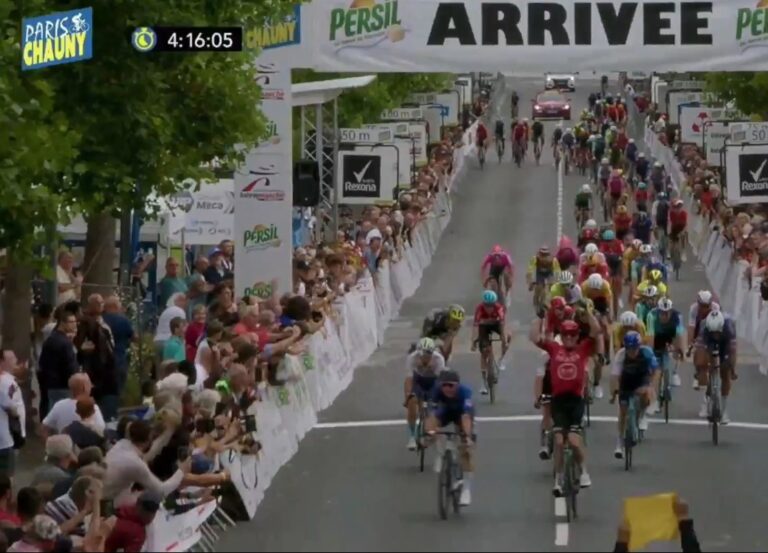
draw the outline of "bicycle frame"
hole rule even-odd
[[[636,394],[633,394],[628,401],[625,423],[624,439],[625,455],[625,470],[627,471],[631,468],[633,451],[634,446],[640,442],[641,436],[638,425],[638,419],[640,412],[639,399]]]
[[[463,471],[458,460],[459,455],[456,439],[462,433],[454,431],[447,431],[441,430],[430,434],[436,436],[445,436],[446,443],[441,470],[438,479],[438,512],[441,519],[446,521],[448,514],[448,503],[451,503],[454,513],[458,515],[460,510],[460,498],[462,490]]]
[[[709,416],[712,433],[712,438],[714,445],[718,445],[719,441],[719,426],[722,414],[721,380],[720,373],[721,363],[720,365],[719,350],[715,349],[712,353],[713,360],[710,366],[709,381],[707,391],[709,399]]]

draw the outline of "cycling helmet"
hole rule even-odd
[[[635,247],[633,248],[642,250],[641,249],[643,245],[643,242],[639,239],[633,239],[632,242],[632,247]]]
[[[621,214],[626,214],[628,213],[628,209],[626,205],[621,205],[617,207],[617,212]]]
[[[559,275],[558,279],[560,284],[567,285],[571,285],[574,279],[574,278],[573,274],[569,271],[562,271]]]
[[[636,141],[632,138],[631,137],[628,141],[629,144],[634,144],[635,142]]]
[[[550,305],[552,309],[553,309],[557,310],[562,309],[566,306],[566,302],[564,298],[560,296],[555,296],[557,297],[552,298]]]
[[[597,223],[594,219],[590,219],[585,223],[584,228],[591,229],[596,229],[598,225],[597,224]]]
[[[561,324],[560,329],[560,334],[563,336],[578,336],[580,329],[578,323],[570,320],[566,320]]]
[[[550,254],[550,250],[548,246],[544,245],[540,247],[538,251],[538,255],[547,256]]]
[[[637,186],[638,186],[639,189],[646,189],[647,187],[647,183],[643,182],[638,182]]]
[[[458,373],[452,370],[444,370],[439,375],[438,379],[441,384],[460,384],[460,377]]]
[[[654,164],[654,168],[663,168],[663,163],[659,161],[656,161]]]
[[[643,294],[645,298],[655,298],[658,294],[658,288],[655,286],[649,286],[645,289],[644,294]]]
[[[712,310],[709,314],[705,320],[705,325],[707,330],[711,332],[720,332],[723,330],[725,323],[725,318],[721,312]]]
[[[645,158],[645,154],[644,152],[640,152],[638,155],[638,158]]]
[[[640,247],[640,253],[644,255],[650,255],[652,252],[652,247],[648,244],[642,244]]]
[[[465,316],[465,311],[463,307],[457,304],[449,306],[449,319],[460,322],[464,320]]]
[[[649,279],[653,281],[660,281],[663,275],[661,271],[657,269],[654,269],[649,272]]]
[[[566,128],[565,133],[567,134],[572,133],[572,128],[568,127],[570,128]]]
[[[618,129],[616,125],[613,125],[610,127],[611,131],[617,131]]]
[[[494,254],[498,254],[503,253],[503,248],[499,245],[494,245],[492,249],[492,253]]]
[[[611,241],[615,239],[615,234],[613,230],[609,229],[608,229],[603,232],[603,237],[602,235],[603,240],[607,241]]]
[[[592,192],[591,187],[589,184],[583,184],[581,190],[584,193],[590,193]]]
[[[672,203],[673,207],[682,207],[684,204],[683,200],[681,199],[677,199]]]
[[[417,345],[417,351],[421,354],[433,354],[436,348],[435,341],[431,338],[425,337],[420,339]]]
[[[626,311],[621,315],[620,320],[621,325],[627,327],[635,327],[639,319],[635,312],[631,311]]]
[[[495,291],[490,290],[486,290],[483,294],[482,299],[483,303],[487,305],[495,304],[498,300],[498,297]]]
[[[660,311],[665,312],[670,312],[674,306],[672,302],[669,298],[662,297],[658,302],[657,306]]]
[[[596,254],[599,250],[597,245],[591,242],[585,246],[585,254],[591,258],[594,254]]]
[[[662,201],[667,199],[667,194],[664,192],[660,192],[657,197],[659,201]]]
[[[571,306],[567,305],[566,306],[563,311],[563,319],[572,319],[575,315],[575,311]]]
[[[587,280],[587,284],[589,288],[594,289],[599,289],[603,287],[604,281],[602,276],[598,273],[592,273]]]
[[[623,343],[624,347],[628,349],[632,349],[639,348],[641,344],[641,337],[639,333],[634,331],[630,331],[624,336]]]
[[[713,297],[712,293],[707,290],[700,290],[697,295],[697,302],[703,305],[710,305],[712,301]]]
[[[609,159],[607,158],[602,158],[601,163],[603,165],[608,165],[609,163]]]

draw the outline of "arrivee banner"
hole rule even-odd
[[[312,0],[307,24],[311,29],[312,48],[307,51],[307,66],[323,71],[429,72],[490,71],[541,72],[542,68],[557,72],[594,71],[597,59],[601,67],[623,67],[638,71],[768,71],[766,9],[762,0],[720,0],[714,1],[680,0],[638,2],[634,1],[512,0],[500,1],[466,0],[452,1],[430,0]]]
[[[726,147],[727,198],[730,204],[755,203],[768,202],[768,143],[759,145],[735,145]]]

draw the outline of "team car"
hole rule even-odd
[[[533,103],[532,119],[560,119],[571,120],[571,107],[570,100],[557,90],[550,90],[539,93]]]

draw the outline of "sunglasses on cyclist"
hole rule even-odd
[[[443,388],[453,389],[457,387],[457,385],[456,383],[446,382],[441,384]]]

